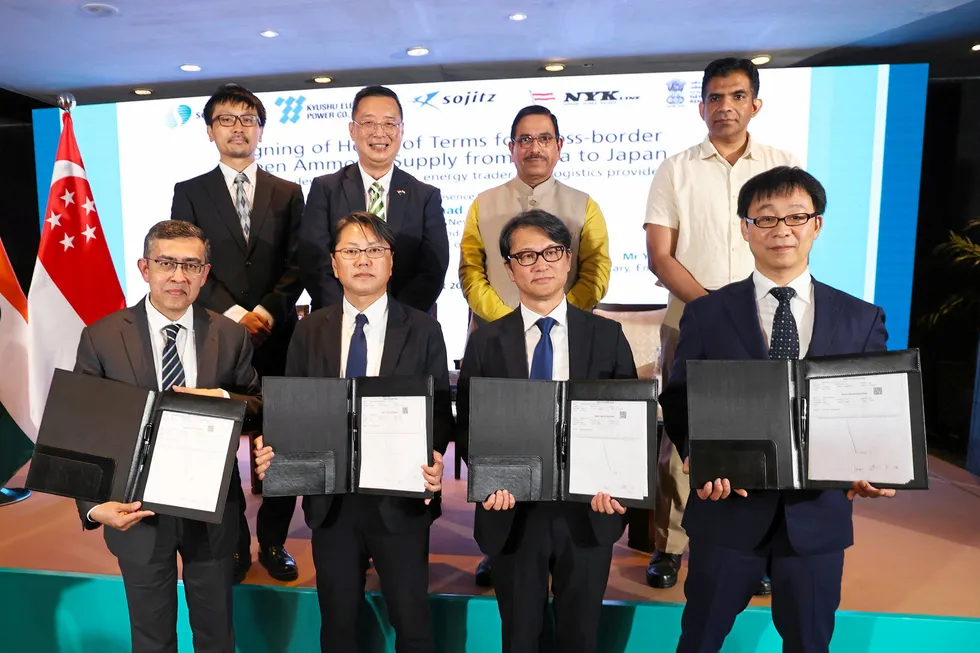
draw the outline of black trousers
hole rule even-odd
[[[737,617],[748,604],[761,576],[768,573],[772,583],[772,616],[774,624],[783,641],[783,651],[787,653],[828,653],[834,628],[835,613],[840,601],[844,554],[843,550],[814,555],[801,556],[793,550],[787,535],[783,511],[781,507],[764,541],[756,549],[743,550],[729,549],[691,537],[688,575],[685,584],[686,603],[682,618],[682,630],[677,649],[678,653],[714,653],[720,650]]]
[[[368,559],[372,558],[381,583],[382,591],[396,636],[395,649],[397,653],[432,653],[434,646],[428,594],[428,558],[429,530],[427,521],[420,521],[420,527],[406,532],[392,533],[385,527],[378,509],[379,497],[360,495],[336,496],[324,525],[312,530],[312,546],[321,616],[321,653],[357,653],[357,617],[363,597]]]
[[[612,558],[612,545],[601,545],[596,542],[587,515],[588,506],[545,502],[518,504],[508,541],[500,554],[490,556],[493,580],[502,624],[503,653],[536,653],[553,650],[563,653],[595,653],[599,618]],[[547,621],[549,573],[552,580],[553,605],[555,625],[555,647],[550,646]]]
[[[134,653],[177,653],[177,563],[175,554],[180,554],[183,565],[183,578],[195,653],[235,653],[232,605],[233,556],[215,558],[212,554],[205,523],[160,515],[155,548],[149,564],[138,564],[122,559],[118,561],[124,584],[131,623],[132,647]]]

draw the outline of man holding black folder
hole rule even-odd
[[[748,180],[739,193],[738,205],[742,234],[753,254],[756,269],[750,277],[688,303],[680,324],[680,333],[670,381],[661,398],[666,432],[689,467],[686,363],[690,360],[794,359],[885,350],[887,337],[882,309],[812,279],[808,267],[808,254],[822,227],[827,196],[821,184],[803,169],[775,167]],[[829,490],[751,491],[733,488],[729,479],[716,479],[690,495],[682,524],[690,537],[690,556],[678,653],[719,651],[738,614],[746,607],[762,574],[772,578],[772,616],[786,652],[828,652],[839,602],[845,549],[853,543],[852,497],[894,496],[894,490],[878,490],[865,481],[855,482],[851,491]],[[759,397],[760,411],[766,404],[766,397]]]
[[[252,349],[247,330],[218,314],[192,306],[209,273],[207,241],[201,229],[184,221],[165,221],[153,226],[144,241],[144,257],[137,262],[150,293],[141,303],[109,315],[82,330],[74,371],[161,391],[171,390],[246,401],[252,414],[258,411],[259,380],[251,364]],[[235,649],[232,618],[232,584],[238,520],[239,473],[234,464],[222,520],[218,525],[141,511],[139,502],[124,504],[110,502],[99,505],[78,501],[78,508],[85,530],[106,524],[105,539],[110,551],[118,558],[129,608],[133,652],[139,653],[177,652],[177,569],[175,554],[180,553],[195,652],[202,653],[232,653]],[[219,387],[231,388],[244,394],[232,394]]]
[[[482,551],[489,555],[502,624],[503,652],[526,653],[547,649],[545,622],[548,602],[549,573],[552,578],[557,647],[563,653],[590,653],[595,651],[600,610],[610,568],[613,543],[620,538],[626,526],[625,509],[607,494],[595,495],[590,506],[568,502],[517,502],[509,492],[501,489],[476,506],[475,537]],[[522,378],[553,380],[601,379],[636,379],[633,355],[619,324],[569,305],[564,290],[571,266],[571,233],[561,219],[541,210],[531,210],[511,219],[502,229],[498,245],[509,276],[520,292],[520,308],[474,332],[470,337],[462,362],[457,407],[461,432],[456,439],[457,446],[466,447],[469,418],[468,379],[475,377]]]
[[[431,316],[405,305],[386,294],[393,264],[395,236],[387,222],[371,213],[355,212],[338,220],[332,260],[333,273],[344,289],[343,301],[315,311],[299,323],[289,349],[285,375],[292,377],[432,377],[434,382],[433,431],[433,465],[418,469],[419,489],[440,493],[443,468],[442,456],[452,436],[453,424],[446,348],[439,324]],[[373,559],[395,632],[397,653],[431,653],[434,645],[428,598],[428,558],[429,526],[440,513],[439,498],[427,499],[352,493],[335,495],[305,496],[302,503],[308,525],[312,530],[312,546],[321,616],[321,650],[357,653],[357,613],[362,600],[369,557]],[[256,442],[256,470],[263,479],[275,456],[259,437]]]

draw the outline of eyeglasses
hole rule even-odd
[[[505,260],[515,260],[523,267],[533,266],[541,256],[546,262],[557,262],[563,257],[566,251],[566,246],[557,245],[546,248],[540,252],[529,250],[522,251],[509,255]]]
[[[222,127],[233,127],[239,121],[244,128],[253,127],[260,124],[259,116],[252,114],[237,115],[231,114],[223,114],[214,117],[214,121],[219,123]]]
[[[764,229],[770,229],[776,227],[779,222],[783,222],[789,227],[795,227],[804,225],[810,220],[819,216],[819,212],[810,214],[804,213],[792,214],[783,217],[767,216],[762,216],[755,218],[743,218],[748,222],[753,223],[756,227]]]
[[[152,259],[146,258],[145,260],[153,263],[158,271],[171,275],[175,274],[178,268],[182,268],[184,274],[189,277],[195,277],[201,275],[207,264],[194,261],[179,261],[171,259]]]
[[[386,135],[391,136],[395,135],[402,124],[401,122],[389,121],[380,122],[374,121],[365,121],[363,122],[353,121],[359,128],[362,134],[369,135],[374,134],[379,126]]]
[[[390,251],[391,247],[374,246],[362,249],[351,247],[335,250],[335,253],[340,255],[345,260],[357,260],[362,253],[366,254],[368,258],[375,259],[382,258],[386,252]]]
[[[542,134],[538,136],[522,135],[515,138],[513,140],[517,145],[523,149],[526,149],[530,147],[532,143],[536,142],[543,147],[547,147],[557,140],[556,137],[550,134]]]

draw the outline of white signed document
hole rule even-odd
[[[912,438],[908,378],[905,373],[895,373],[833,378],[811,379],[809,385],[808,479],[818,481],[849,481],[866,480],[872,483],[904,484],[914,479]]]
[[[615,497],[641,500],[649,496],[648,478],[647,403],[642,401],[571,401],[569,459],[569,493],[595,496],[598,492],[605,492]]]
[[[222,483],[235,420],[169,411],[164,411],[161,416],[147,474],[147,479],[142,498],[143,502],[208,512],[215,511],[221,493],[227,487]]]
[[[427,431],[426,398],[419,396],[392,396],[388,397],[361,397],[360,436],[360,470],[358,484],[361,488],[380,490],[419,492],[425,491],[425,481],[420,467],[428,464],[429,454]]]

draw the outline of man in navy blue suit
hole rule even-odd
[[[666,432],[688,465],[686,362],[690,360],[731,360],[809,357],[885,350],[887,337],[882,309],[812,279],[808,267],[809,252],[821,229],[826,202],[826,191],[812,175],[798,168],[778,167],[751,178],[741,189],[737,204],[742,233],[754,256],[756,269],[750,277],[688,303],[680,323],[680,334],[670,381],[661,398]],[[772,578],[772,614],[775,627],[783,639],[783,652],[812,653],[829,651],[840,594],[845,549],[853,543],[852,497],[894,496],[894,490],[878,490],[865,481],[856,481],[850,491],[756,491],[733,489],[728,479],[716,479],[691,494],[682,523],[690,537],[690,556],[678,653],[717,652],[765,572]]]

